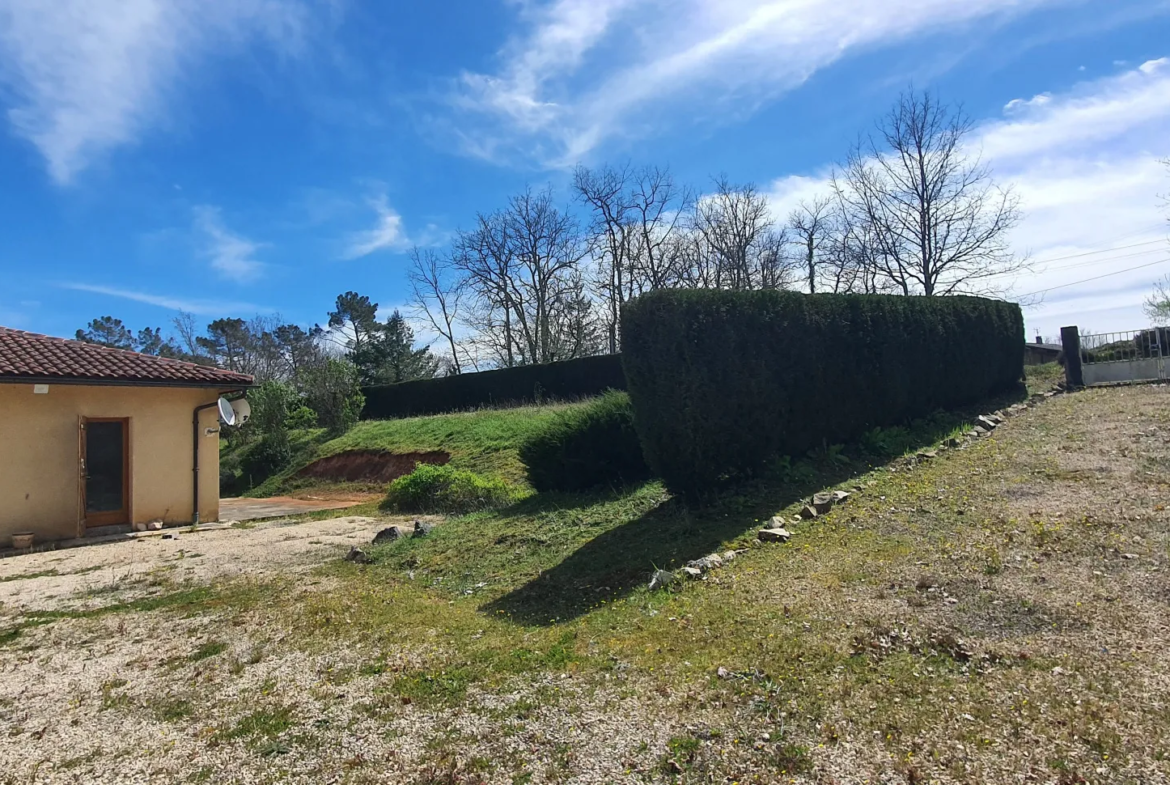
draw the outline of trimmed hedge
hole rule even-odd
[[[602,355],[546,364],[530,365],[363,388],[365,403],[361,419],[384,419],[451,412],[490,406],[532,403],[547,399],[572,399],[598,395],[609,389],[624,390],[626,385],[620,355]]]
[[[817,446],[851,440],[873,426],[895,424],[942,409],[973,403],[1018,385],[1023,375],[1024,330],[1021,310],[1014,304],[973,297],[932,298],[879,295],[809,295],[778,291],[742,292],[698,290],[653,292],[628,303],[622,313],[623,359],[639,435],[649,467],[675,492],[692,497],[701,496],[727,478],[749,474],[778,454],[800,455]]]
[[[611,391],[585,405],[564,411],[520,446],[519,455],[526,467],[529,481],[537,491],[580,491],[601,486],[618,487],[649,479],[650,471],[645,462],[634,424],[633,409],[628,395],[623,392]]]

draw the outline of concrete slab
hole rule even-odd
[[[361,500],[343,499],[323,499],[319,500],[299,499],[288,497],[271,497],[262,499],[242,498],[229,498],[220,500],[219,517],[221,521],[244,521],[280,517],[324,510],[337,510],[344,509],[360,504]]]

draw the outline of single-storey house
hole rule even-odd
[[[13,545],[12,535],[30,533],[40,542],[82,537],[98,528],[161,521],[166,526],[219,519],[219,427],[217,402],[222,395],[246,390],[254,380],[249,376],[212,367],[0,327],[0,549]]]
[[[1025,343],[1024,365],[1039,365],[1048,363],[1057,362],[1064,348],[1059,344],[1044,343],[1042,338],[1037,337],[1035,343]]]

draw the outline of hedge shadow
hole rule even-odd
[[[728,489],[703,506],[689,505],[677,496],[643,515],[598,535],[536,578],[479,608],[482,613],[505,616],[519,625],[550,626],[580,617],[601,605],[623,597],[647,582],[654,568],[674,569],[717,550],[725,543],[757,528],[776,512],[827,487],[844,484],[894,460],[868,457],[856,443],[846,450],[850,464],[822,461],[808,478],[787,481],[768,474]],[[916,450],[934,444],[978,413],[996,409],[1026,397],[1022,388],[977,408],[951,412],[909,431],[907,449]],[[566,499],[559,494],[546,502],[540,496],[524,501],[516,512],[535,513],[545,504],[565,505]]]

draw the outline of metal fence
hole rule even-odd
[[[1166,358],[1170,353],[1170,327],[1159,327],[1140,330],[1080,335],[1081,356],[1084,368],[1084,383],[1088,385],[1137,381],[1166,380]]]

